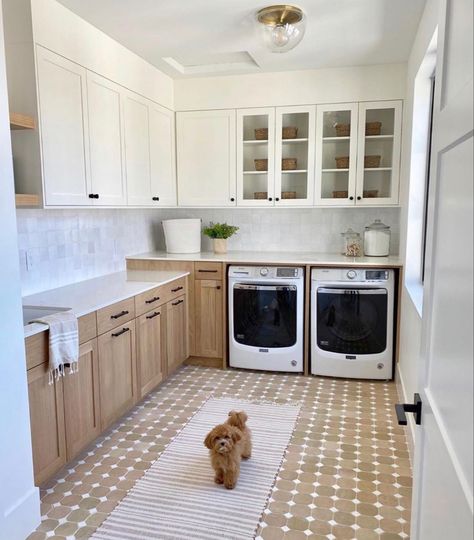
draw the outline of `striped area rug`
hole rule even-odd
[[[254,538],[258,524],[293,432],[300,409],[299,405],[248,402],[227,398],[210,398],[197,412],[169,445],[158,459],[117,506],[91,538],[99,540],[177,539],[209,540],[224,539],[235,540]],[[240,478],[234,491],[214,483],[208,452],[203,443],[205,436],[212,427],[226,420],[228,411],[233,409],[246,411],[249,417],[248,424],[252,431],[253,443],[253,453],[251,459],[242,462]]]

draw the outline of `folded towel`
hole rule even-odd
[[[70,367],[69,373],[74,373],[78,371],[79,346],[78,329],[78,323],[76,315],[71,311],[65,311],[42,317],[30,322],[38,322],[49,326],[49,382],[51,384],[60,377],[65,375],[65,368]]]

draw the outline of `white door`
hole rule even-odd
[[[149,107],[150,164],[151,176],[151,188],[152,204],[160,206],[176,206],[177,202],[176,177],[175,142],[174,113],[171,111],[154,103],[150,102]]]
[[[38,94],[45,205],[89,205],[91,201],[88,196],[91,192],[88,171],[88,143],[86,69],[44,48],[36,46],[38,81]]]
[[[473,540],[473,245],[473,7],[472,0],[443,0],[438,30],[438,56],[435,92],[432,171],[430,193],[427,270],[423,306],[423,320],[420,380],[420,392],[423,404],[422,422],[416,433],[412,522],[412,539],[417,540]]]
[[[315,118],[316,106],[294,106],[292,107],[280,107],[276,108],[275,133],[275,206],[312,206],[314,202],[314,178]]]
[[[131,92],[124,94],[124,129],[125,151],[125,163],[127,190],[128,205],[150,205],[153,203],[151,189],[149,114],[148,100],[140,96]]]
[[[214,111],[177,112],[177,129],[178,200],[179,206],[210,207],[217,207],[236,206],[236,117],[235,110],[218,110]]]
[[[242,206],[274,206],[274,163],[275,141],[275,108],[269,108],[237,109],[237,205]]]
[[[91,190],[95,197],[92,201],[94,205],[105,206],[118,206],[126,204],[126,191],[124,173],[123,146],[122,96],[123,88],[107,79],[88,71],[87,73],[89,137],[90,143],[90,158]]]
[[[381,101],[359,103],[358,128],[358,149],[357,168],[356,205],[374,206],[394,204],[399,203],[399,184],[400,162],[402,106],[402,101]]]

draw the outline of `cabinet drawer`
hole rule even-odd
[[[135,296],[135,309],[137,317],[152,309],[161,305],[166,302],[167,298],[166,297],[167,292],[163,286],[160,286]]]
[[[218,280],[222,279],[222,263],[202,262],[195,262],[195,279],[204,279],[208,280],[210,279],[214,280]]]
[[[183,277],[160,287],[163,293],[163,297],[167,302],[180,296],[186,293],[186,279],[187,278]]]
[[[133,297],[109,306],[97,311],[97,320],[98,334],[100,335],[110,330],[135,318],[135,302]]]

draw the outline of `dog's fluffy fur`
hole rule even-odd
[[[216,426],[208,433],[203,443],[210,451],[211,464],[215,472],[215,483],[222,484],[228,489],[233,489],[237,482],[239,476],[241,459],[248,459],[251,455],[251,433],[246,425],[247,415],[244,411],[229,411],[227,422]]]

